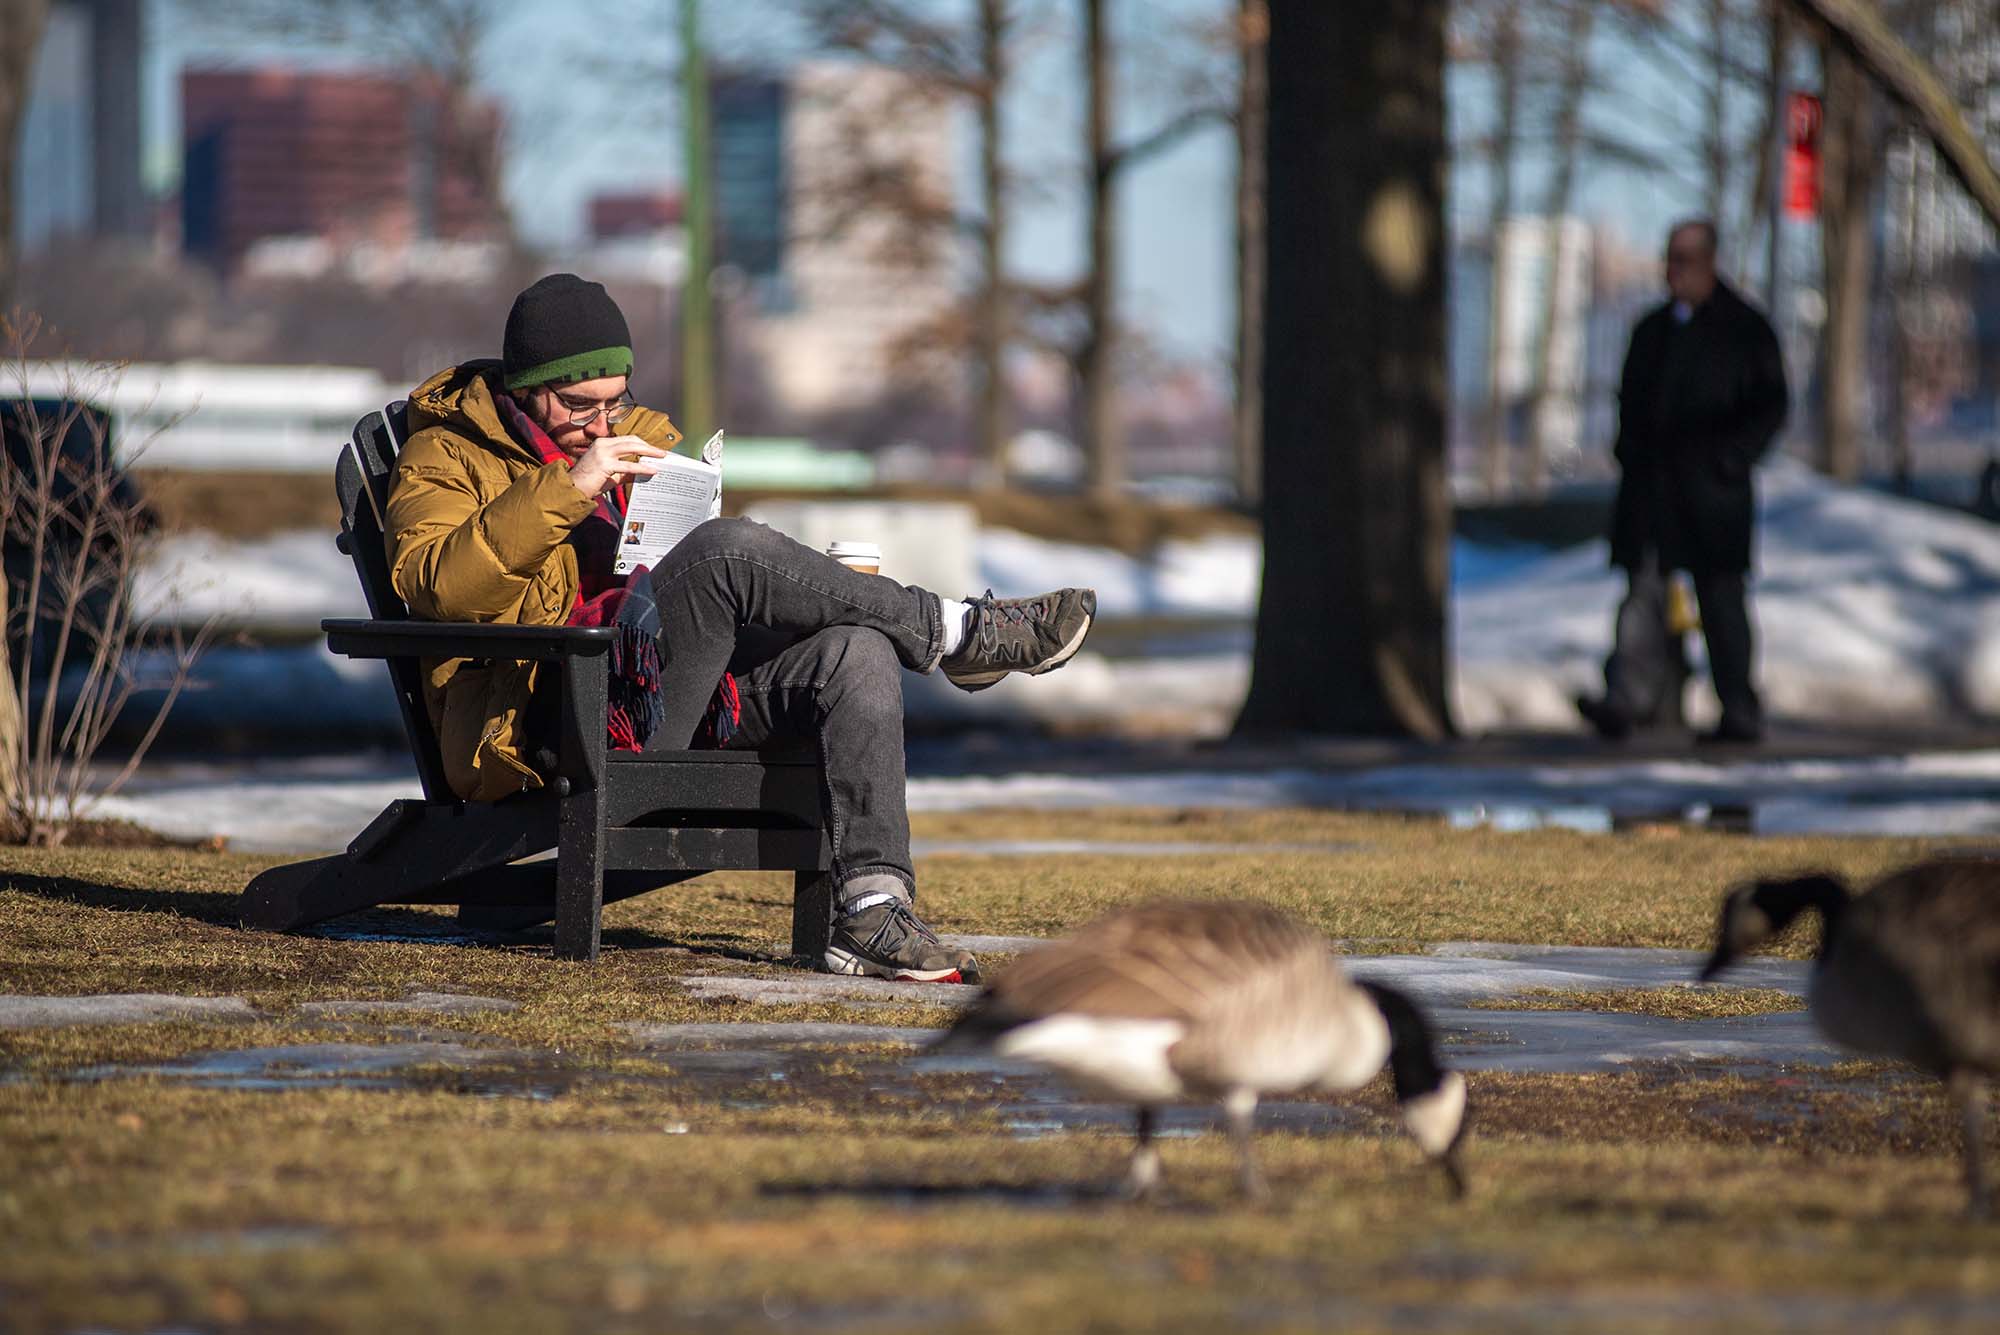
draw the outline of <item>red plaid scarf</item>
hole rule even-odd
[[[610,572],[628,501],[624,482],[603,490],[597,498],[595,510],[572,530],[570,544],[578,550],[579,590],[566,625],[590,627],[614,626],[620,631],[612,652],[608,738],[613,750],[642,751],[656,726],[660,711],[659,623],[647,568],[640,567],[624,577]],[[741,720],[741,700],[733,676],[725,672],[706,711],[701,737],[709,746],[722,747],[733,736]],[[546,464],[559,463],[568,469],[575,462],[505,394],[494,396],[510,433]]]

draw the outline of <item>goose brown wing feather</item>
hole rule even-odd
[[[997,979],[991,991],[1013,1014],[1036,1017],[1067,1013],[1107,1018],[1169,1019],[1198,1023],[1277,974],[1336,970],[1323,937],[1263,905],[1232,903],[1165,903],[1121,912],[1089,925],[1072,936],[1027,954]]]
[[[1868,941],[1892,965],[1914,994],[1948,1061],[1969,1063],[2000,1074],[2000,859],[1957,858],[1931,861],[1889,876],[1852,903],[1843,932],[1850,945],[1835,944],[1836,955]]]

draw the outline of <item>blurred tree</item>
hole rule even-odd
[[[1605,16],[1643,61],[1670,75],[1674,105],[1653,108],[1652,115],[1671,138],[1662,150],[1629,162],[1652,177],[1675,176],[1674,186],[1701,200],[1698,210],[1716,222],[1726,263],[1744,254],[1761,198],[1753,193],[1758,157],[1748,136],[1765,134],[1761,118],[1751,118],[1747,131],[1740,107],[1753,98],[1760,107],[1768,102],[1768,60],[1744,58],[1754,48],[1768,53],[1769,30],[1763,7],[1774,0],[1701,0],[1698,5],[1672,4],[1659,0],[1609,0],[1601,5]]]
[[[14,184],[34,65],[49,11],[49,0],[15,0],[0,6],[0,310],[12,301],[16,261],[14,242]],[[16,792],[20,714],[13,677],[5,653],[0,651],[0,799],[10,800]],[[7,603],[4,587],[0,587],[0,629],[7,624]]]
[[[1868,378],[1868,336],[1872,303],[1873,211],[1885,140],[1875,92],[1851,57],[1830,40],[1822,43],[1824,121],[1821,136],[1820,246],[1826,315],[1819,350],[1822,397],[1819,418],[1819,466],[1829,477],[1855,481],[1862,471],[1864,427],[1862,397]]]
[[[34,66],[50,8],[49,0],[10,0],[0,6],[0,309],[11,302],[16,261],[14,245],[14,185]]]
[[[1495,0],[1484,7],[1484,45],[1492,74],[1497,118],[1490,161],[1487,234],[1489,248],[1487,374],[1481,426],[1485,491],[1488,499],[1498,500],[1508,490],[1512,442],[1502,378],[1502,351],[1505,341],[1505,322],[1511,299],[1509,266],[1503,262],[1502,239],[1504,228],[1514,212],[1513,186],[1524,78],[1521,0]]]
[[[1103,496],[1114,496],[1122,489],[1126,468],[1115,397],[1115,364],[1118,333],[1115,308],[1117,220],[1111,123],[1114,71],[1106,30],[1106,0],[1084,0],[1086,228],[1086,265],[1080,286],[1084,320],[1074,359],[1078,378],[1077,436],[1088,463],[1091,490]]]
[[[1552,439],[1552,385],[1555,369],[1555,330],[1562,288],[1557,278],[1566,270],[1568,230],[1560,225],[1571,209],[1576,169],[1582,150],[1582,105],[1590,83],[1590,42],[1599,0],[1551,0],[1563,44],[1553,140],[1555,160],[1540,213],[1550,224],[1546,242],[1550,250],[1547,281],[1542,285],[1540,307],[1533,335],[1530,390],[1529,455],[1525,481],[1531,493],[1539,494],[1546,490]]]
[[[1266,275],[1266,123],[1268,90],[1267,65],[1270,18],[1266,0],[1240,0],[1235,35],[1240,55],[1236,99],[1237,162],[1235,235],[1237,291],[1234,337],[1235,402],[1232,431],[1238,496],[1245,504],[1258,505],[1262,495],[1261,469],[1263,325]]]
[[[1859,397],[1866,375],[1873,241],[1871,204],[1886,141],[1876,88],[1898,102],[1937,150],[1944,163],[1995,225],[2000,227],[2000,172],[1957,104],[1947,81],[1897,35],[1880,8],[1867,0],[1787,0],[1820,27],[1826,115],[1823,133],[1821,232],[1827,317],[1822,336],[1820,465],[1840,479],[1858,476],[1862,465]]]
[[[1833,45],[1854,59],[1860,70],[1906,110],[1938,151],[1948,168],[1996,227],[2000,227],[2000,169],[1977,134],[1970,127],[1947,82],[1897,36],[1873,0],[1785,0],[1801,12],[1822,25]]]
[[[378,64],[417,69],[434,81],[438,97],[437,149],[441,161],[453,162],[473,185],[489,210],[497,238],[517,244],[517,231],[505,197],[506,134],[489,134],[479,111],[479,64],[486,42],[510,0],[175,0],[182,15],[199,29],[230,38],[249,36],[352,52]]]
[[[1453,731],[1447,700],[1446,630],[1450,521],[1444,466],[1445,409],[1444,84],[1446,0],[1409,0],[1393,5],[1326,4],[1321,0],[1273,0],[1270,6],[1268,161],[1269,288],[1266,324],[1264,475],[1265,560],[1250,691],[1236,728],[1240,734],[1358,733],[1443,738]]]
[[[969,213],[912,188],[901,172],[885,171],[865,153],[855,153],[850,168],[833,188],[843,197],[831,210],[833,216],[871,215],[892,220],[900,234],[927,242],[939,234],[970,239],[976,255],[974,289],[965,311],[953,313],[926,334],[932,348],[963,347],[971,352],[979,481],[998,485],[1013,414],[1006,386],[1006,355],[1016,331],[1020,286],[1009,279],[1005,265],[1014,184],[1006,166],[1002,111],[1027,6],[1020,0],[974,0],[970,22],[938,17],[936,6],[917,0],[804,0],[804,12],[820,44],[895,68],[938,97],[964,103],[972,110],[980,138],[977,207]]]
[[[1122,492],[1128,469],[1117,404],[1121,332],[1115,307],[1120,238],[1116,194],[1125,174],[1209,125],[1229,122],[1237,108],[1234,100],[1214,86],[1202,88],[1151,130],[1120,143],[1111,124],[1116,101],[1117,43],[1110,32],[1109,0],[1083,0],[1085,97],[1086,267],[1076,288],[1080,309],[1079,331],[1071,353],[1078,380],[1077,438],[1088,462],[1091,490],[1109,498]],[[1194,43],[1197,63],[1207,54]]]

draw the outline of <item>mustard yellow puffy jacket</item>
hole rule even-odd
[[[410,395],[408,430],[390,492],[385,526],[391,581],[415,618],[554,626],[567,620],[580,587],[576,555],[565,539],[594,507],[568,479],[565,464],[544,464],[506,431],[495,400],[500,391],[499,361],[483,360],[448,369],[430,378]],[[543,779],[527,762],[523,735],[537,664],[523,661],[425,660],[425,703],[439,738],[444,768],[453,791],[465,799],[492,800],[542,785]],[[640,407],[617,430],[669,450],[682,438],[665,414]]]

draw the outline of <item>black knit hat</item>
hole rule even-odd
[[[509,391],[536,385],[630,374],[633,364],[628,323],[603,286],[566,272],[541,277],[515,299],[506,322],[503,344],[503,385]]]

